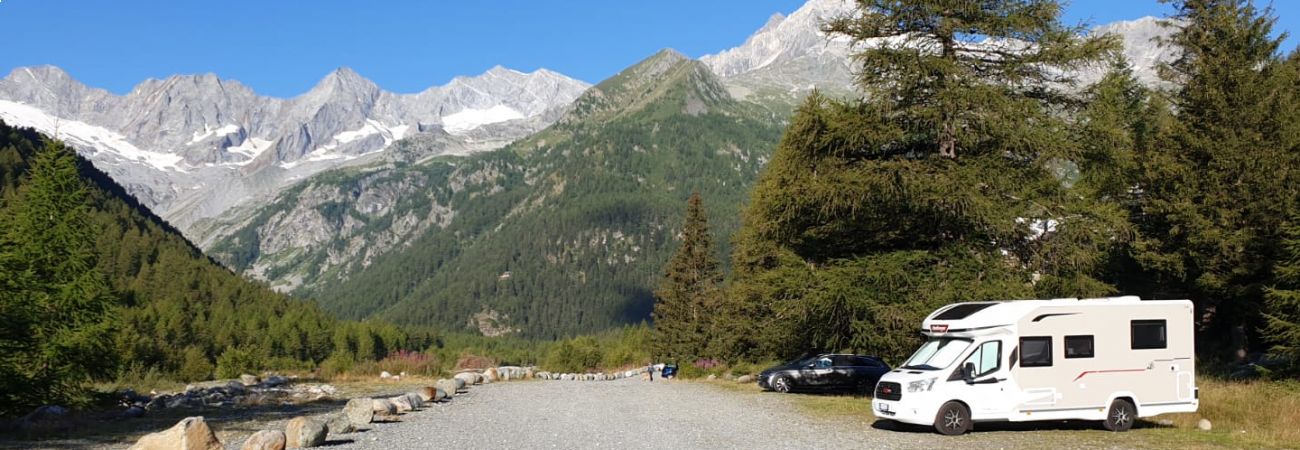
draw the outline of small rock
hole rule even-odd
[[[275,430],[261,430],[249,437],[244,443],[240,450],[285,450],[287,441],[286,435],[283,431]]]
[[[284,377],[280,376],[274,376],[274,375],[265,379],[262,383],[263,386],[268,387],[278,387],[284,385],[288,383],[288,379]]]
[[[254,375],[250,374],[241,374],[240,377],[240,381],[243,385],[248,386],[252,386],[257,385],[260,381],[258,377]]]
[[[404,371],[403,371],[398,375],[401,377],[407,377],[408,375],[408,373]]]
[[[1197,429],[1203,431],[1212,431],[1212,426],[1211,422],[1207,419],[1202,418],[1198,421],[1197,425]]]
[[[67,416],[69,412],[67,408],[56,405],[46,405],[37,408],[26,416],[24,418],[27,422],[41,421],[58,420]]]
[[[738,383],[751,383],[755,381],[753,376],[751,375],[742,375],[736,379],[737,384]]]
[[[388,379],[392,378],[392,376],[389,372],[385,371],[382,371],[380,375],[381,380],[382,379]]]
[[[288,422],[286,426],[285,434],[287,442],[286,448],[307,448],[319,446],[324,443],[328,432],[328,428],[325,424],[306,417],[296,417]]]
[[[489,383],[499,381],[500,377],[499,372],[497,368],[489,368],[483,374],[486,378],[485,382]]]
[[[451,381],[454,383],[456,392],[462,391],[466,389],[468,385],[466,384],[465,380],[457,378],[453,378]]]
[[[224,450],[223,445],[204,421],[203,417],[189,417],[182,420],[170,429],[146,435],[130,448],[130,450],[171,450],[175,449],[192,450]]]
[[[139,406],[131,406],[121,413],[121,417],[126,418],[137,418],[145,416],[146,410]]]
[[[348,401],[343,410],[343,414],[354,426],[365,426],[373,421],[374,410],[373,407],[373,400],[369,398],[355,398]]]
[[[707,380],[712,381],[716,380],[717,378],[717,376],[713,374],[709,374],[711,375],[708,375]]]

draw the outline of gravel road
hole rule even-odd
[[[812,415],[799,409],[792,395],[732,391],[705,383],[622,380],[599,382],[545,381],[499,383],[475,387],[450,402],[403,416],[401,423],[374,424],[370,431],[331,437],[331,449],[551,448],[686,449],[743,449],[948,448],[958,444],[962,449],[1047,448],[1125,448],[1150,446],[1114,433],[1075,430],[987,431],[954,438],[941,436],[921,430],[894,431],[872,428],[870,419],[841,419]]]

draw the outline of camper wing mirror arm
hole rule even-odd
[[[975,376],[976,370],[974,362],[967,362],[962,366],[962,370],[961,372],[963,381],[964,381],[968,384],[974,384],[975,380]]]

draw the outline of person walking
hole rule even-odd
[[[652,362],[647,368],[647,379],[652,382],[653,381],[654,373],[654,366]]]

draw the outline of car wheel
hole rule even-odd
[[[791,390],[791,380],[785,376],[781,376],[774,379],[772,383],[772,389],[777,392],[782,393],[789,393]]]
[[[1124,399],[1116,399],[1111,404],[1107,412],[1106,418],[1103,424],[1104,428],[1110,431],[1117,432],[1121,432],[1129,430],[1133,425],[1136,419],[1136,409],[1131,401]]]
[[[954,436],[963,434],[970,430],[971,426],[971,419],[969,409],[961,403],[954,401],[950,401],[941,406],[936,416],[934,426],[937,432],[944,435]]]

